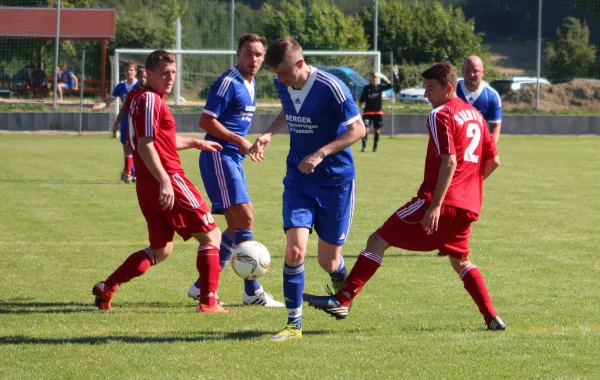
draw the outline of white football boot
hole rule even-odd
[[[257,290],[255,291],[255,295],[247,295],[245,291],[243,291],[243,305],[252,305],[268,307],[284,307],[284,304],[275,300],[271,294],[265,292],[262,286]]]

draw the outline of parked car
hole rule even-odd
[[[494,80],[490,82],[490,86],[498,92],[500,96],[502,96],[511,91],[517,91],[524,87],[523,86],[537,83],[537,77],[532,77],[518,76],[511,79]],[[544,78],[540,78],[540,83],[549,85],[551,84],[548,80]]]
[[[422,84],[413,87],[401,90],[397,95],[397,99],[405,103],[429,103],[428,99],[424,97],[425,90]]]
[[[317,68],[333,75],[340,79],[349,89],[355,102],[358,103],[364,87],[370,83],[370,82],[352,68],[348,67],[317,66]],[[383,97],[385,99],[389,99],[393,96],[393,92],[391,89],[384,92]],[[383,74],[379,76],[385,77]]]

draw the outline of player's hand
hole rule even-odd
[[[431,235],[438,230],[438,226],[441,210],[441,206],[430,205],[426,211],[421,222],[425,231],[427,235]]]
[[[262,161],[257,157],[256,153],[251,152],[251,147],[252,149],[253,145],[251,142],[244,138],[239,138],[235,143],[240,153],[244,155],[249,155],[252,161]]]
[[[195,144],[197,149],[206,151],[210,152],[214,152],[222,150],[222,146],[218,143],[213,141],[201,140],[196,140],[196,144]]]
[[[262,135],[258,138],[257,138],[255,142],[250,149],[250,152],[253,154],[257,161],[262,161],[265,159],[264,152],[269,144],[271,140],[272,135],[268,134],[264,134],[266,135]]]
[[[307,174],[313,173],[316,166],[320,164],[323,160],[325,158],[325,154],[319,151],[305,157],[298,167],[301,172]]]
[[[92,109],[94,113],[101,109],[102,108],[98,105],[94,105]]]
[[[167,181],[161,182],[160,187],[160,191],[159,202],[163,209],[164,210],[171,210],[174,205],[174,193],[172,185],[169,178]]]

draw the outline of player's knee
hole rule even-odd
[[[389,246],[385,240],[379,235],[377,231],[374,231],[369,237],[367,241],[366,250],[370,252],[379,256],[383,256],[384,252]]]
[[[203,232],[195,233],[192,236],[197,239],[200,245],[211,245],[219,247],[221,242],[221,235],[222,235],[221,231],[217,226],[212,230],[207,232]]]
[[[152,252],[154,256],[154,259],[156,263],[157,264],[167,259],[172,252],[173,248],[173,243],[171,242],[164,247],[160,248],[153,248],[151,247]]]
[[[293,245],[286,247],[286,263],[289,265],[298,265],[304,261],[304,257],[305,253],[303,248],[298,245]]]

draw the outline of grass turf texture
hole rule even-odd
[[[177,240],[171,258],[118,290],[110,314],[96,311],[90,291],[95,282],[102,280],[131,253],[147,245],[145,224],[137,204],[134,187],[117,182],[122,162],[119,143],[104,136],[1,135],[0,142],[0,215],[0,255],[3,264],[0,279],[0,378],[503,378],[596,378],[600,370],[600,353],[598,228],[597,211],[600,207],[597,159],[598,137],[503,137],[500,146],[502,166],[486,184],[484,208],[481,221],[474,225],[471,243],[473,261],[482,269],[496,307],[509,326],[505,333],[487,332],[477,309],[446,260],[432,253],[412,253],[389,249],[382,266],[357,299],[347,321],[339,321],[313,309],[304,307],[304,338],[275,344],[266,339],[285,326],[286,310],[241,306],[242,281],[228,268],[223,272],[219,296],[237,312],[232,315],[198,315],[185,293],[195,276],[195,243]],[[397,207],[414,195],[421,180],[426,137],[383,138],[378,153],[355,153],[358,174],[356,211],[350,238],[344,250],[350,269],[370,232],[377,228]],[[284,236],[281,230],[281,195],[287,137],[276,137],[263,163],[246,162],[247,177],[256,212],[256,238],[270,248],[273,267],[261,283],[281,301]],[[316,237],[312,235],[306,262],[307,292],[321,293],[329,279],[316,262]],[[197,168],[197,151],[185,151],[180,153],[189,177],[204,194]]]

